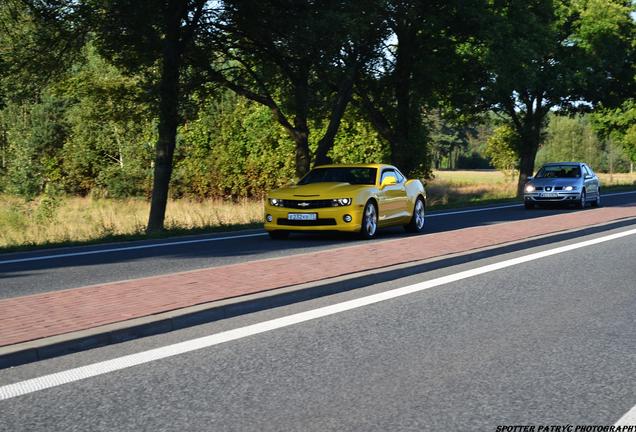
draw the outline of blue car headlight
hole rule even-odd
[[[535,187],[531,184],[529,184],[525,186],[525,192],[533,192],[535,191]]]
[[[565,186],[564,189],[565,191],[569,191],[576,190],[576,186]]]

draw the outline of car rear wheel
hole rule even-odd
[[[598,189],[596,199],[591,203],[592,207],[600,207],[601,203],[601,196],[600,189]]]
[[[410,222],[405,227],[406,231],[416,233],[420,233],[423,231],[425,223],[425,205],[424,200],[420,197],[418,197],[415,204],[412,217]]]
[[[577,205],[578,208],[581,209],[585,208],[587,201],[587,199],[585,189],[584,189],[581,191],[580,200]]]
[[[268,233],[270,238],[273,239],[279,240],[286,239],[289,237],[289,231],[285,231],[280,230],[276,231],[269,231]]]
[[[377,210],[373,202],[369,201],[365,206],[363,214],[362,224],[361,228],[360,235],[363,239],[371,239],[375,237],[377,230],[378,219]]]

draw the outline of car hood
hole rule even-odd
[[[333,198],[353,198],[353,194],[363,189],[373,187],[370,185],[352,185],[348,183],[327,182],[325,183],[316,183],[305,185],[296,185],[278,189],[271,192],[269,196],[285,199],[310,199]]]
[[[559,187],[571,186],[578,185],[582,179],[578,178],[535,178],[530,181],[531,185],[542,187],[548,186]]]

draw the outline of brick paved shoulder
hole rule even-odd
[[[4,346],[67,333],[178,309],[195,305],[344,275],[389,266],[411,262],[430,258],[596,224],[629,217],[636,217],[636,206],[624,206],[569,213],[522,221],[511,222],[378,242],[371,241],[365,244],[287,257],[254,261],[226,266],[167,275],[0,300],[0,346]]]

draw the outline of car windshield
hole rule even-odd
[[[347,167],[335,167],[333,168],[317,168],[312,170],[297,183],[300,185],[304,185],[325,182],[342,182],[354,185],[358,184],[371,185],[375,184],[377,169],[375,168]]]
[[[547,165],[549,166],[544,166],[537,172],[536,178],[579,178],[581,175],[580,167],[576,165]]]

